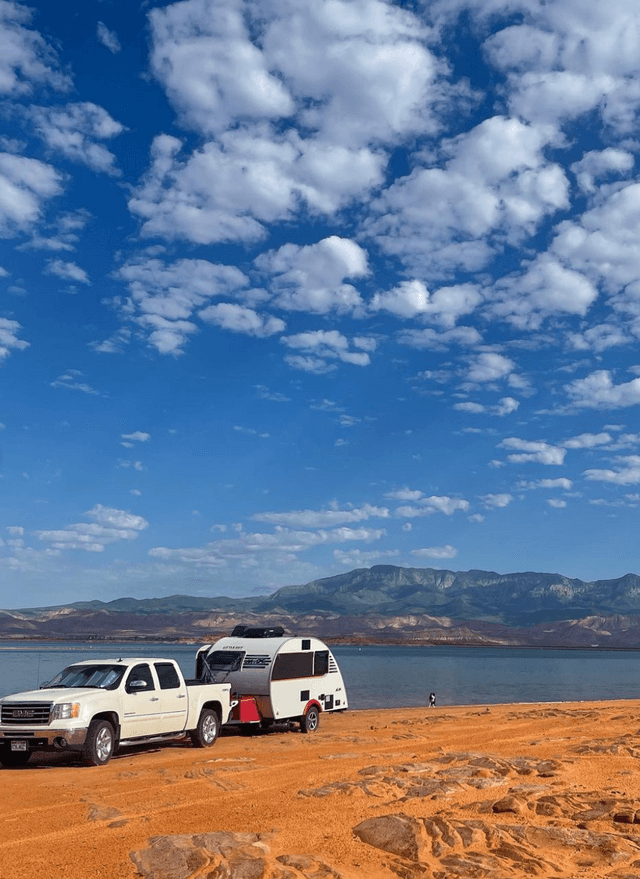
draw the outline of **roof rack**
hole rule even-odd
[[[257,638],[261,638],[282,637],[285,633],[284,628],[280,626],[266,627],[255,627],[244,625],[236,625],[231,633],[231,637]]]

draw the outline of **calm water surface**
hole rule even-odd
[[[368,647],[341,646],[332,648],[344,676],[351,708],[397,707],[425,705],[430,691],[435,691],[440,705],[551,701],[571,701],[640,698],[640,652],[627,652],[592,650],[543,650],[492,648],[372,646]],[[165,643],[148,644],[33,642],[0,642],[0,696],[37,686],[68,664],[91,657],[148,656],[168,657],[177,660],[186,676],[193,676],[197,645]]]

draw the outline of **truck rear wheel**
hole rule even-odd
[[[85,765],[95,766],[104,765],[110,761],[115,749],[115,737],[113,727],[108,721],[101,719],[95,719],[90,723],[82,754],[82,759]]]
[[[0,763],[6,767],[17,767],[26,765],[31,757],[31,752],[27,751],[11,751],[10,747],[3,746],[0,750]]]
[[[318,708],[314,705],[312,705],[300,721],[300,726],[301,732],[306,733],[314,732],[319,728],[320,714]]]
[[[191,731],[190,736],[194,746],[203,748],[212,746],[215,742],[219,733],[220,722],[217,713],[210,709],[202,709],[196,730]]]

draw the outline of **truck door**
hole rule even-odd
[[[158,732],[165,733],[180,732],[185,728],[188,709],[188,697],[186,685],[172,662],[155,662],[154,666],[160,688],[159,692],[161,713],[158,718]]]
[[[130,670],[125,679],[122,696],[123,715],[121,722],[121,740],[138,737],[154,735],[159,713],[159,697],[149,664],[142,663],[135,666]],[[136,682],[144,682],[146,686],[136,686]]]

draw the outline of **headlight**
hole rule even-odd
[[[53,706],[51,718],[53,720],[69,719],[79,717],[80,703],[60,703]]]

